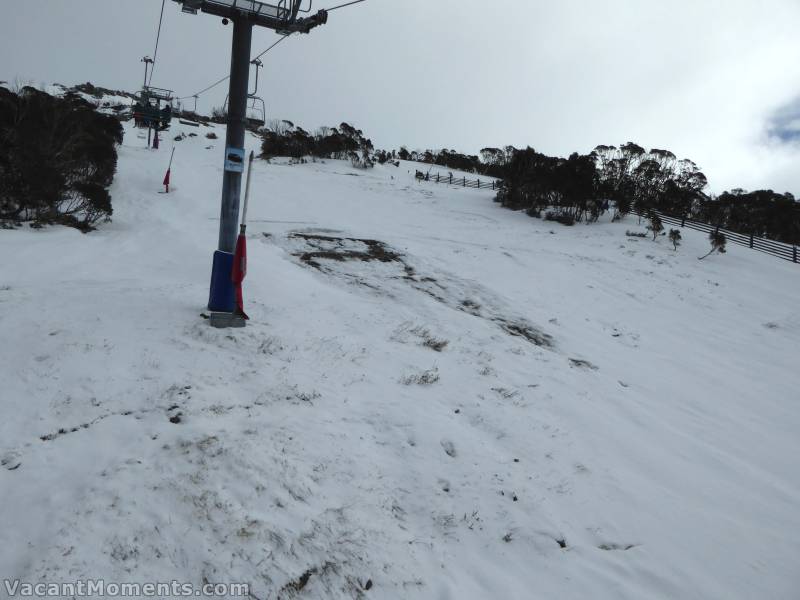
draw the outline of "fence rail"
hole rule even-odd
[[[421,171],[417,171],[417,179],[421,181],[426,181],[476,189],[489,189],[494,190],[498,189],[499,181],[492,180],[486,181],[479,178],[454,177],[452,174],[442,175],[439,172],[435,175],[422,173]]]

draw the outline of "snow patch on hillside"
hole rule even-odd
[[[252,320],[244,330],[215,330],[202,318],[217,231],[224,128],[214,127],[218,140],[176,123],[169,135],[197,133],[176,143],[172,194],[159,194],[171,144],[153,152],[129,125],[114,188],[114,220],[88,236],[62,229],[0,231],[0,314],[4,418],[0,430],[0,570],[4,577],[51,581],[90,578],[124,581],[248,582],[254,598],[720,598],[794,598],[798,588],[800,486],[796,357],[800,335],[798,267],[740,247],[700,262],[708,244],[702,234],[685,230],[683,247],[624,236],[637,220],[567,228],[502,209],[481,191],[415,181],[413,162],[360,171],[342,161],[255,163],[244,302]],[[248,133],[248,148],[258,149],[259,139]]]

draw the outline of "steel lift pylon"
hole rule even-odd
[[[328,13],[324,9],[306,17],[299,17],[300,13],[310,14],[312,0],[306,10],[302,8],[303,0],[281,0],[271,3],[254,0],[173,0],[182,5],[182,12],[190,14],[201,12],[223,18],[223,24],[232,21],[233,27],[229,99],[218,248],[214,254],[208,307],[218,324],[228,322],[230,326],[241,326],[245,323],[236,313],[235,290],[231,275],[238,229],[242,177],[245,161],[244,139],[247,114],[252,27],[259,26],[271,29],[282,35],[297,33],[309,33],[313,28],[327,23]]]

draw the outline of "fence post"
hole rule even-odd
[[[749,247],[752,249],[754,246],[754,235],[752,232],[750,235],[749,243]]]
[[[793,262],[796,263],[798,262],[797,257],[797,246],[794,246],[793,244]]]
[[[495,188],[495,183],[496,182],[492,181],[492,190],[496,189]]]
[[[466,179],[464,176],[463,181],[463,187],[466,187]]]
[[[438,184],[440,180],[440,176],[439,173],[437,173],[437,177],[436,181]]]
[[[451,172],[449,175],[449,182],[452,186],[453,180],[453,176]]]
[[[682,217],[681,226],[682,228],[685,227],[686,217],[684,216]]]
[[[476,189],[480,189],[480,180],[478,177],[477,181],[478,185],[478,188]]]

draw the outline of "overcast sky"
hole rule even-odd
[[[664,148],[696,161],[709,177],[712,191],[735,187],[767,187],[800,195],[800,0],[484,0],[368,0],[330,14],[329,23],[306,36],[293,36],[266,55],[260,91],[268,105],[268,117],[287,118],[309,130],[346,121],[364,130],[377,147],[418,149],[447,147],[474,154],[484,146],[529,145],[550,155],[589,151],[596,145],[634,141],[645,147]],[[142,56],[153,54],[161,0],[0,0],[0,80],[73,84],[87,80],[106,87],[134,90],[143,82]],[[189,96],[228,73],[232,27],[209,15],[185,16],[173,0],[167,3],[153,84]],[[225,100],[225,83],[202,97],[197,108],[204,113]],[[278,38],[272,31],[256,30],[253,43],[254,56]],[[314,0],[314,9],[335,6],[339,0]]]

